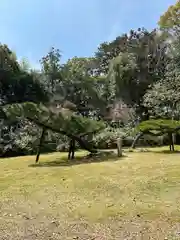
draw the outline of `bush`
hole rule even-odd
[[[93,139],[94,142],[96,147],[99,149],[112,149],[117,147],[116,142],[117,142],[117,138],[122,137],[124,137],[125,133],[124,131],[123,133],[123,129],[119,128],[119,129],[109,127],[105,129],[98,134],[97,133]]]
[[[126,147],[131,147],[132,144],[134,140],[135,139],[131,136],[127,136],[129,137],[125,137],[123,140],[123,146]]]
[[[23,121],[20,128],[14,134],[14,140],[13,142],[15,147],[19,149],[27,155],[30,154],[36,154],[37,150],[38,150],[39,142],[42,130],[41,128],[40,128],[36,125],[28,121]],[[63,143],[67,144],[67,139],[63,136],[59,134],[55,133],[51,131],[46,131],[44,140],[41,147],[41,151],[42,153],[46,153],[58,151],[58,146]]]
[[[144,135],[139,141],[137,144],[137,146],[159,146],[163,145],[162,136],[157,137],[159,136]]]
[[[117,143],[117,138],[121,137],[123,139],[122,143],[123,147],[131,147],[135,136],[133,130],[135,129],[130,129],[130,130],[123,128],[114,128],[108,127],[95,136],[93,140],[94,140],[96,147],[100,149],[112,149],[117,148],[116,141]],[[145,135],[138,141],[137,146],[154,146],[161,145],[162,141],[161,137],[157,137],[146,135]]]

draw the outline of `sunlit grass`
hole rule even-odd
[[[174,225],[180,221],[180,154],[168,154],[160,152],[168,149],[168,146],[161,148],[151,148],[149,152],[125,152],[125,157],[121,159],[111,159],[104,161],[90,162],[86,162],[78,160],[78,164],[69,164],[65,165],[67,153],[58,153],[41,155],[38,167],[33,167],[35,156],[24,157],[5,159],[0,159],[0,201],[1,205],[0,230],[1,234],[4,230],[7,237],[9,233],[16,240],[21,235],[25,238],[29,233],[29,239],[51,239],[47,237],[46,232],[51,235],[55,232],[58,236],[53,239],[68,239],[67,230],[70,237],[80,234],[84,234],[85,228],[83,224],[87,224],[88,227],[87,234],[92,235],[97,231],[102,231],[105,233],[108,227],[107,237],[101,239],[111,239],[114,233],[114,240],[120,231],[118,228],[120,221],[122,225],[122,232],[127,231],[132,232],[133,224],[139,226],[137,231],[142,232],[142,236],[146,236],[140,226],[146,226],[147,221],[151,222],[152,234],[157,234],[158,223],[162,231],[162,237],[167,236]],[[79,226],[79,230],[70,229],[71,224]],[[78,152],[76,156],[84,156],[86,152]],[[52,220],[59,224],[56,226],[51,224]],[[128,222],[128,229],[123,225]],[[46,164],[53,162],[57,164]],[[120,237],[116,239],[125,239]],[[176,149],[180,149],[176,145]]]

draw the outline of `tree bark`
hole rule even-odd
[[[41,149],[42,144],[45,136],[46,128],[43,128],[42,131],[40,140],[37,153],[36,159],[36,163],[38,163]]]
[[[131,148],[135,149],[135,146],[138,141],[143,135],[145,133],[141,132],[137,134],[132,144]]]
[[[71,139],[69,144],[69,148],[68,159],[71,160],[69,159],[74,159],[75,151],[75,140]]]
[[[119,138],[117,140],[117,153],[118,157],[122,157],[122,140],[123,139]]]
[[[60,130],[47,125],[43,123],[41,123],[34,119],[29,118],[31,117],[26,118],[30,121],[34,122],[34,123],[43,128],[45,128],[58,133],[64,135],[65,135],[71,139],[74,139],[74,141],[77,141],[82,148],[92,153],[97,153],[97,150],[91,146],[91,144],[81,138],[82,137],[86,134],[81,134],[80,136],[76,136],[66,132],[67,131]]]
[[[72,143],[72,159],[74,159],[75,155],[75,140],[73,138]]]
[[[173,134],[172,133],[168,133],[169,141],[169,145],[170,151],[174,151],[174,145],[173,138]]]

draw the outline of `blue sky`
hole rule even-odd
[[[100,43],[114,39],[120,34],[139,27],[143,27],[150,29],[156,27],[159,17],[168,7],[176,2],[176,0],[102,0],[0,0],[0,42],[5,43],[16,52],[18,58],[26,57],[33,66],[38,66],[38,62],[41,57],[47,53],[51,46],[59,48],[62,52],[64,61],[74,56],[92,56]]]

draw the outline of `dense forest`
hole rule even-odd
[[[92,57],[75,57],[62,64],[60,50],[53,48],[40,60],[41,66],[40,70],[31,69],[27,62],[18,62],[16,55],[6,44],[0,44],[0,82],[1,86],[0,97],[1,104],[0,137],[0,157],[35,154],[41,146],[41,152],[62,151],[70,149],[70,153],[74,158],[74,148],[82,148],[93,153],[98,148],[113,148],[117,138],[122,137],[124,146],[130,146],[133,142],[136,127],[140,122],[155,119],[178,121],[180,116],[179,108],[180,102],[180,0],[175,5],[170,7],[160,18],[157,28],[150,31],[144,28],[136,29],[117,37],[114,41],[102,43]],[[160,144],[160,138],[150,135],[142,139],[141,144]]]

